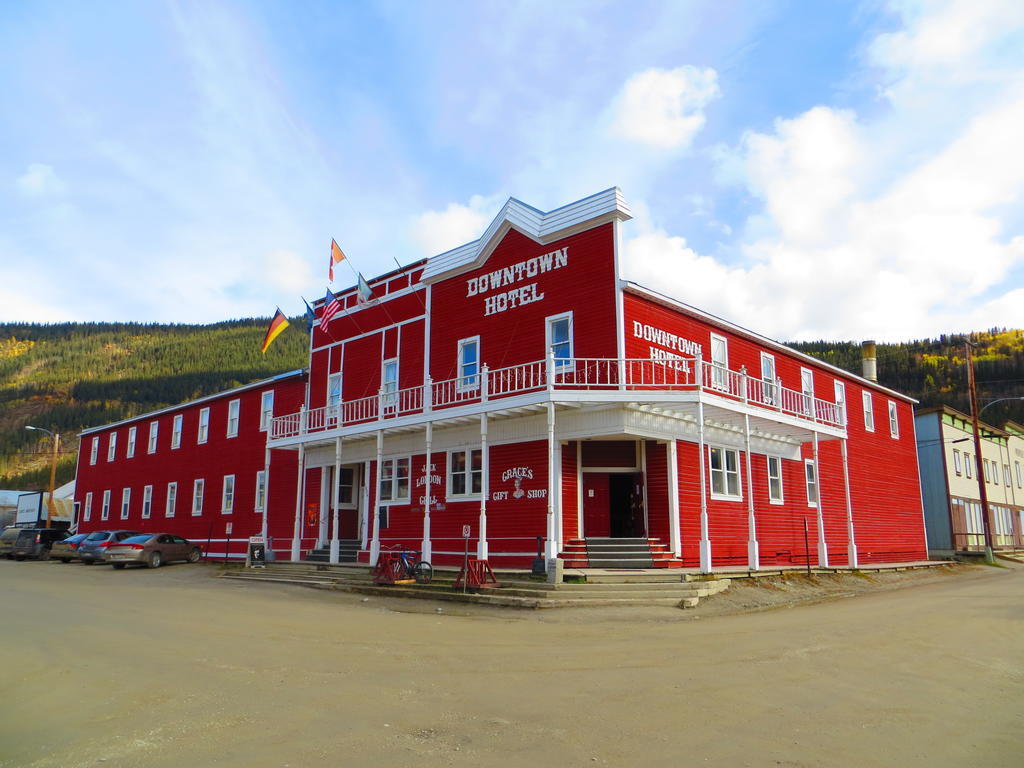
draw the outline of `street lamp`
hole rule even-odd
[[[1024,401],[1024,396],[1017,396],[1013,397],[1000,398],[992,401],[982,406],[979,412],[979,419],[981,414],[989,407],[995,404],[1000,402],[1011,401]]]
[[[53,432],[44,428],[28,425],[24,428],[27,430],[43,432],[51,436],[53,447],[51,461],[49,489],[49,498],[47,508],[46,528],[51,528],[51,519],[54,514],[54,499],[56,466],[60,439],[59,433]]]

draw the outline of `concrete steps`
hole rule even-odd
[[[573,539],[566,543],[560,556],[564,560],[566,568],[682,568],[682,563],[674,557],[666,544],[655,538],[606,538],[593,537],[584,539]]]
[[[359,552],[361,548],[361,542],[357,538],[356,540],[339,540],[339,562],[344,563],[355,563]],[[308,554],[305,559],[306,562],[315,562],[330,563],[330,545],[324,547],[315,549]]]

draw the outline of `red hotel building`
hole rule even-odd
[[[606,564],[618,538],[650,543],[650,561],[693,567],[851,564],[925,559],[926,549],[911,399],[619,276],[619,228],[631,215],[617,188],[544,213],[511,198],[479,240],[372,280],[373,298],[360,303],[354,288],[339,294],[345,309],[312,333],[306,402],[289,411],[276,405],[268,447],[272,457],[270,528],[282,555],[297,560],[322,547],[321,556],[337,561],[346,555],[373,562],[382,547],[414,547],[436,564],[460,562],[467,531],[472,552],[497,567],[528,567],[540,536],[548,559],[562,553],[569,564]],[[275,491],[302,479],[291,505]],[[289,519],[291,542],[280,540]]]

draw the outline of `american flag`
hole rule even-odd
[[[321,327],[325,327],[330,321],[342,308],[342,306],[336,295],[328,287],[324,300],[323,309],[320,320]]]

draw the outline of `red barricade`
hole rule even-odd
[[[381,552],[373,573],[373,584],[380,585],[413,584],[415,580],[409,577],[403,565],[399,554],[390,552]]]
[[[453,584],[453,589],[463,589],[472,590],[484,588],[496,588],[502,586],[497,581],[487,561],[470,557],[465,568],[461,569]]]

